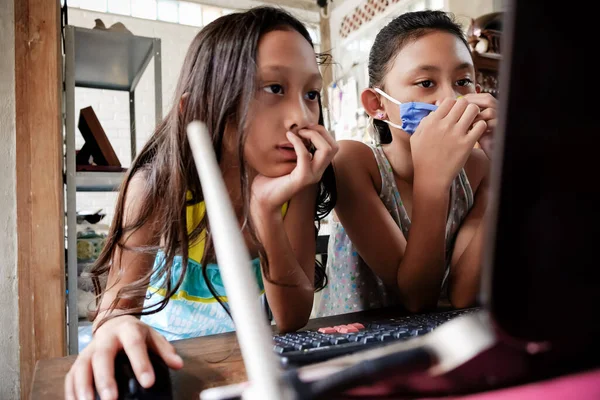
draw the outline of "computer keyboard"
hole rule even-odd
[[[460,315],[480,311],[480,307],[427,314],[418,314],[386,319],[374,322],[364,323],[356,322],[351,324],[328,327],[323,327],[317,330],[303,331],[274,336],[274,352],[280,356],[281,362],[284,367],[298,366],[318,362],[397,341],[405,340],[429,333],[438,326]]]

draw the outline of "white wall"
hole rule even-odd
[[[163,116],[170,108],[173,101],[172,97],[182,64],[189,45],[200,28],[169,23],[88,11],[74,8],[69,8],[69,24],[87,28],[94,28],[96,18],[101,18],[107,27],[117,22],[121,22],[135,35],[160,38],[162,54],[162,74]],[[127,168],[130,164],[129,94],[125,92],[80,88],[76,88],[75,93],[76,127],[80,109],[89,106],[93,108],[123,166]],[[138,150],[142,147],[152,133],[155,124],[154,101],[154,65],[151,60],[136,90],[136,127]],[[77,211],[103,209],[108,215],[102,222],[110,225],[113,215],[117,197],[117,192],[101,193],[89,193],[79,192],[77,196]],[[83,139],[77,130],[76,135],[76,145],[79,149],[83,144]]]
[[[19,399],[19,346],[18,313],[17,258],[16,203],[16,153],[15,111],[14,38],[14,0],[0,0],[0,55],[0,99],[0,160],[0,225],[2,229],[0,235],[0,385],[0,399]]]

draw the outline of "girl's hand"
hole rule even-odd
[[[419,180],[426,182],[428,186],[435,185],[442,190],[447,190],[465,163],[475,145],[487,128],[487,123],[483,120],[476,121],[480,109],[476,104],[471,104],[465,99],[444,99],[437,109],[422,120],[417,129],[410,139],[411,149],[414,168],[415,181]]]
[[[486,130],[479,140],[479,145],[490,160],[493,152],[494,134],[497,124],[497,99],[488,93],[471,93],[463,96],[463,98],[469,102],[478,106],[481,110],[475,121],[479,121],[482,120],[486,122],[487,126]]]
[[[94,400],[94,383],[101,400],[116,400],[118,396],[115,378],[114,364],[117,353],[123,349],[130,361],[133,370],[137,379],[143,387],[148,388],[154,386],[155,376],[148,354],[149,348],[162,358],[170,368],[177,369],[183,367],[183,361],[176,353],[174,347],[161,335],[135,317],[126,315],[116,317],[103,324],[95,333],[92,342],[80,353],[65,379],[65,399]]]
[[[297,157],[297,164],[290,174],[274,178],[267,177],[260,175],[256,176],[252,184],[252,195],[251,204],[272,212],[280,210],[283,204],[307,186],[317,183],[321,178],[325,170],[332,160],[338,150],[338,144],[322,125],[311,125],[307,128],[301,129],[296,134],[287,131],[287,137],[293,146]],[[306,147],[304,140],[310,142],[315,150],[312,155]]]

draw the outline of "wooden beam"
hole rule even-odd
[[[23,399],[28,399],[35,364],[38,360],[66,355],[65,287],[63,177],[63,160],[61,119],[62,109],[62,59],[60,49],[60,2],[44,0],[15,0],[15,57],[17,204],[19,322],[21,395]]]
[[[328,62],[321,66],[321,72],[323,79],[323,84],[324,92],[322,98],[322,107],[329,109],[327,115],[329,116],[331,112],[329,105],[328,91],[327,89],[333,82],[333,63],[334,61],[331,57]],[[320,16],[320,26],[319,24],[321,44],[320,45],[320,51],[329,55],[332,56],[332,50],[330,28],[330,19]],[[327,126],[330,126],[330,121],[326,121],[328,122]]]

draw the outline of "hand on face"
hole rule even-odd
[[[288,131],[286,135],[293,146],[297,157],[296,167],[289,174],[277,177],[268,177],[261,175],[256,176],[252,184],[252,195],[251,204],[267,208],[271,210],[279,210],[283,204],[304,188],[319,181],[338,150],[338,145],[335,140],[324,127],[316,124],[299,130],[297,134]],[[315,149],[313,153],[309,152],[304,141],[309,141]]]
[[[485,121],[487,125],[487,128],[479,140],[479,144],[487,156],[487,157],[491,159],[493,149],[495,129],[497,125],[497,99],[488,93],[471,93],[462,97],[470,103],[477,105],[481,110],[475,121]]]
[[[445,190],[463,167],[475,144],[481,137],[487,128],[486,120],[476,120],[480,113],[477,105],[469,103],[466,99],[445,99],[440,103],[438,108],[422,120],[417,129],[410,139],[412,156],[415,174],[415,180],[424,178],[427,182],[440,184]]]

